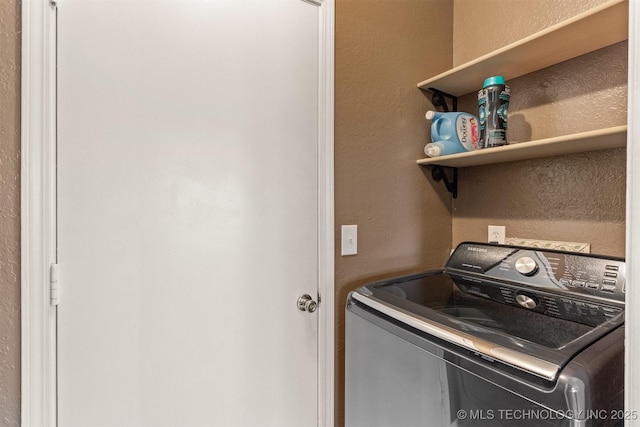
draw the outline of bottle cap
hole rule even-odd
[[[441,148],[433,143],[430,143],[426,145],[424,150],[426,155],[430,157],[435,157],[440,156],[441,152]]]
[[[493,76],[484,80],[484,82],[483,87],[487,87],[493,85],[503,85],[505,84],[505,80],[503,76]]]

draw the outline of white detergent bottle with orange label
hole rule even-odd
[[[448,112],[444,113],[429,111],[426,114],[426,118],[432,121],[431,128],[431,137],[432,143],[427,144],[425,148],[425,155],[433,157],[470,151],[479,149],[479,122],[478,118],[469,113],[461,112]]]

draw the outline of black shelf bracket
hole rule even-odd
[[[457,97],[444,92],[438,90],[432,87],[430,87],[427,89],[433,93],[432,98],[432,104],[436,107],[442,107],[443,112],[457,112],[458,105],[457,104]],[[448,98],[452,100],[452,107],[450,110],[445,98]]]
[[[432,178],[437,182],[443,180],[447,190],[451,193],[453,198],[456,199],[457,197],[457,187],[458,181],[457,172],[457,168],[446,168],[452,170],[452,177],[451,182],[448,178],[443,166],[437,165],[432,166]]]

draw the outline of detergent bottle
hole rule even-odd
[[[478,118],[468,113],[462,112],[452,112],[444,113],[429,111],[426,114],[426,118],[432,121],[431,128],[431,138],[432,142],[426,145],[425,150],[425,154],[431,157],[476,150],[479,149],[479,122]]]
[[[507,114],[510,98],[510,88],[505,83],[504,76],[494,76],[485,79],[482,90],[478,91],[478,96],[480,127],[480,148],[487,148],[507,145]]]

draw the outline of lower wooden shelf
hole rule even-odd
[[[416,162],[421,165],[437,165],[458,168],[523,160],[570,154],[616,148],[625,147],[627,142],[627,125],[609,128],[520,143],[445,156],[421,159]]]

